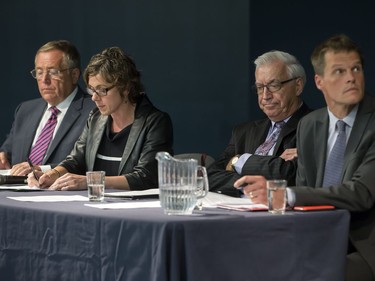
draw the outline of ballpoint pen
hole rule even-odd
[[[37,175],[35,171],[35,169],[30,159],[28,158],[27,157],[27,161],[29,165],[32,170],[32,172],[36,180],[39,181],[39,177]]]

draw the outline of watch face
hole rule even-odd
[[[235,156],[232,160],[232,165],[233,165],[238,161],[239,157],[237,156]]]

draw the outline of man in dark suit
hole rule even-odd
[[[315,73],[315,81],[317,88],[321,90],[327,103],[327,107],[313,112],[302,119],[297,130],[298,168],[296,182],[297,186],[288,188],[288,202],[289,206],[302,205],[333,205],[339,208],[348,209],[351,213],[350,238],[345,279],[347,281],[366,281],[375,280],[375,99],[365,94],[365,85],[363,69],[363,56],[357,45],[345,35],[338,35],[328,39],[315,48],[311,58]],[[235,183],[236,188],[242,186],[244,193],[251,194],[252,200],[256,203],[267,203],[266,182],[263,176],[245,176]],[[344,148],[341,153],[342,161],[335,161],[333,167],[341,166],[340,171],[332,174],[327,173],[331,168],[329,159],[340,154],[336,152],[337,147],[336,143],[341,143],[338,123],[344,123]],[[333,179],[334,174],[340,176],[334,181],[326,182]],[[241,185],[248,183],[245,187]]]
[[[239,196],[243,194],[233,187],[234,182],[243,175],[263,175],[267,178],[286,178],[290,184],[295,184],[296,162],[296,139],[295,135],[298,122],[305,114],[311,111],[302,101],[301,96],[306,79],[305,70],[295,57],[287,53],[279,51],[271,51],[260,56],[254,62],[256,67],[255,74],[256,83],[253,88],[258,97],[259,106],[268,118],[243,124],[234,128],[231,139],[220,159],[210,166],[208,171],[210,190],[233,196]],[[276,127],[281,123],[281,131]]]
[[[28,186],[37,186],[54,190],[73,190],[88,189],[86,171],[104,171],[106,188],[112,188],[130,190],[139,190],[158,187],[158,165],[155,157],[158,151],[163,151],[173,154],[173,128],[171,120],[168,114],[157,109],[150,101],[145,93],[141,80],[141,76],[133,60],[120,48],[115,46],[107,48],[92,57],[84,72],[84,79],[86,83],[88,92],[97,105],[97,109],[93,110],[81,135],[74,146],[73,150],[59,165],[43,174],[39,172],[28,174]],[[35,174],[40,174],[40,179],[35,178]]]
[[[90,111],[95,108],[95,104],[89,95],[78,86],[78,82],[80,75],[80,56],[76,47],[69,42],[64,40],[47,42],[37,52],[35,58],[35,69],[31,71],[32,76],[36,79],[41,97],[21,103],[16,110],[12,128],[5,141],[0,148],[0,169],[11,169],[11,175],[26,175],[32,170],[26,161],[37,141],[51,113],[49,109],[54,106],[58,109],[57,124],[53,131],[52,139],[47,141],[46,150],[40,157],[40,161],[33,163],[36,170],[47,170],[62,161],[71,151],[75,142],[82,132]]]

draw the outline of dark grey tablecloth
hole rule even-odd
[[[0,191],[0,280],[81,280],[172,281],[246,280],[299,281],[317,280],[342,281],[343,276],[348,235],[349,213],[343,210],[311,212],[307,213],[289,211],[284,215],[272,215],[265,212],[241,212],[213,209],[196,212],[191,216],[166,216],[161,208],[145,209],[102,210],[85,206],[83,202],[36,203],[11,200],[6,196],[59,195],[88,194],[84,192],[20,192]]]

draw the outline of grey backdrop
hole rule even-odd
[[[109,46],[120,46],[133,57],[142,74],[147,93],[156,106],[171,115],[174,125],[174,147],[176,153],[191,152],[206,152],[215,157],[219,156],[229,140],[232,127],[236,124],[263,116],[258,108],[256,96],[250,91],[250,85],[254,83],[252,61],[263,52],[275,49],[283,50],[296,55],[306,68],[308,81],[303,99],[312,107],[317,108],[325,105],[321,94],[315,87],[309,57],[314,46],[329,36],[341,32],[346,33],[360,44],[366,55],[366,66],[367,88],[371,93],[374,88],[374,44],[373,33],[375,22],[370,2],[336,0],[328,2],[320,0],[313,3],[304,3],[300,1],[195,0],[106,0],[68,0],[62,1],[30,0],[15,0],[2,3],[0,11],[1,40],[0,49],[3,59],[0,75],[2,89],[0,141],[4,139],[11,126],[14,110],[19,102],[39,96],[36,83],[29,72],[34,67],[34,56],[37,49],[49,40],[66,39],[72,41],[81,52],[83,69],[92,55]]]

